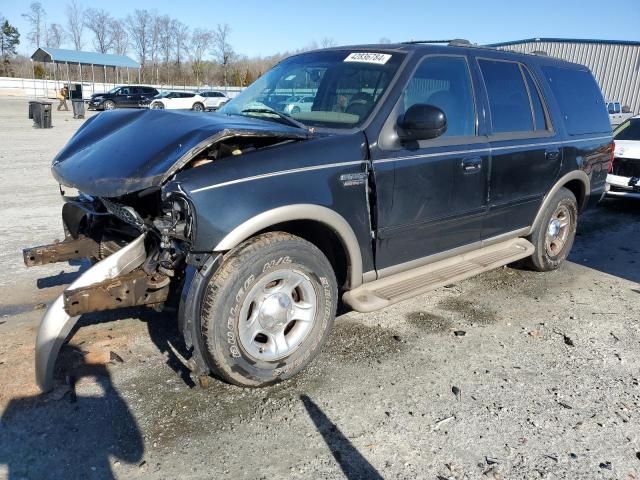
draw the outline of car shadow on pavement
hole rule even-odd
[[[78,362],[71,371],[76,380],[88,377],[94,379],[94,383],[82,386],[83,396],[76,394],[75,381],[70,381],[68,386],[59,387],[51,393],[13,399],[7,406],[0,420],[0,471],[5,467],[9,479],[42,478],[60,479],[67,478],[94,478],[107,479],[114,478],[113,469],[118,462],[136,463],[141,461],[144,453],[143,437],[137,424],[125,401],[113,386],[107,367],[99,364],[86,364],[81,356],[76,355]]]
[[[588,211],[579,218],[575,242],[569,260],[573,262],[611,275],[635,282],[640,283],[640,245],[636,240],[640,235],[640,202],[636,200],[616,199],[607,199],[598,206]]]
[[[340,430],[310,398],[306,395],[301,395],[300,398],[304,405],[310,417],[330,450],[332,454],[345,476],[349,480],[381,480],[384,478],[380,474],[353,445],[345,435]]]

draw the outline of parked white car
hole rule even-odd
[[[640,114],[622,123],[614,132],[614,139],[615,145],[614,158],[607,179],[607,195],[613,197],[627,197],[640,199]]]
[[[204,105],[206,110],[216,110],[222,106],[230,100],[225,93],[218,91],[201,91],[197,93],[205,99]]]
[[[283,102],[284,104],[283,112],[289,114],[293,114],[301,112],[310,112],[314,102],[314,96],[292,96]]]
[[[205,98],[195,92],[181,91],[164,91],[150,101],[149,108],[154,109],[190,109],[196,111],[205,111]]]

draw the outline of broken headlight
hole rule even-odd
[[[169,237],[185,241],[191,241],[193,230],[193,218],[191,205],[187,199],[177,194],[172,194],[168,199],[163,202],[162,209],[162,216],[153,220],[153,225],[160,233],[164,242],[164,239]]]

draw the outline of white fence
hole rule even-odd
[[[55,99],[58,92],[66,82],[62,81],[4,77],[0,77],[0,97],[5,96],[36,98],[46,98]],[[239,87],[201,86],[153,85],[149,85],[161,90],[190,90],[207,89],[223,91],[231,98],[235,97],[243,88]],[[76,82],[72,81],[71,85],[82,84],[82,98],[88,98],[94,93],[106,92],[119,84],[96,82]]]

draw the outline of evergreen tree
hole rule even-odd
[[[3,76],[9,76],[11,71],[10,64],[11,58],[17,54],[16,48],[20,41],[20,35],[17,29],[13,26],[6,19],[0,23],[0,56],[2,64],[0,70],[0,74]]]

